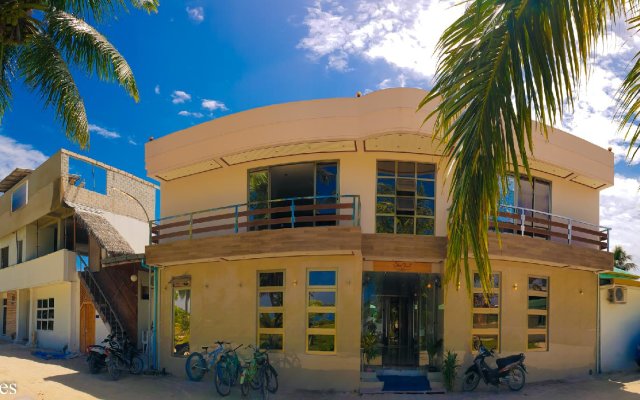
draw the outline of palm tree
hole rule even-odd
[[[626,271],[636,268],[636,264],[632,262],[632,256],[626,253],[626,251],[620,246],[615,246],[613,254],[614,258],[614,266],[619,269]]]
[[[90,19],[100,22],[112,15],[119,9],[127,9],[123,0],[0,0],[0,119],[10,106],[12,97],[11,87],[15,80],[21,79],[29,89],[39,93],[46,107],[53,107],[68,137],[84,148],[89,144],[88,122],[84,104],[70,70],[70,65],[78,67],[90,75],[96,74],[100,80],[119,83],[136,102],[140,98],[132,71],[127,62],[112,44],[84,19]],[[157,11],[158,0],[129,0],[133,6],[152,12]]]
[[[424,98],[419,107],[433,101],[439,102],[434,111],[426,117],[435,119],[435,134],[444,142],[443,151],[452,168],[450,196],[452,202],[448,218],[449,243],[445,271],[446,281],[459,281],[462,273],[470,289],[469,254],[473,255],[485,292],[490,288],[491,267],[488,255],[488,230],[490,221],[496,224],[501,185],[506,188],[508,173],[520,174],[523,169],[531,180],[528,160],[533,151],[532,136],[534,132],[548,134],[547,126],[562,118],[565,104],[571,110],[575,96],[574,89],[582,77],[586,76],[588,60],[597,43],[606,35],[608,24],[620,18],[627,18],[631,29],[637,29],[640,19],[638,12],[639,0],[467,0],[464,14],[444,31],[438,46],[439,60],[432,91]],[[636,57],[636,62],[620,89],[618,114],[621,118],[621,129],[628,129],[629,156],[633,157],[638,150],[640,98],[640,58]]]

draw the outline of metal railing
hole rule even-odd
[[[86,262],[82,256],[77,256],[76,259],[78,273],[89,295],[90,295],[95,307],[103,321],[108,324],[112,334],[121,339],[124,339],[126,332],[117,314],[104,293],[95,277]]]
[[[234,234],[245,232],[263,230],[317,226],[340,226],[345,225],[360,226],[360,197],[356,195],[340,195],[336,196],[321,196],[299,197],[259,201],[197,211],[189,213],[161,218],[150,222],[150,233],[149,244],[156,244],[170,240],[180,240]]]
[[[548,240],[589,247],[595,247],[601,250],[610,250],[610,228],[567,217],[522,207],[501,204],[500,208],[497,227],[492,223],[490,224],[493,229],[498,229],[503,233],[512,233],[527,236],[543,238]]]

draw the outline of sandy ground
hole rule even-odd
[[[17,383],[18,395],[0,395],[0,400],[9,399],[105,399],[112,400],[181,399],[207,399],[219,397],[210,378],[196,384],[173,376],[137,376],[125,375],[118,381],[111,381],[106,373],[90,376],[84,358],[58,361],[43,361],[32,356],[29,349],[22,346],[0,343],[0,383]],[[285,387],[272,398],[310,400],[330,398],[335,399],[390,400],[437,399],[467,399],[526,398],[530,400],[571,399],[587,400],[606,399],[640,399],[640,373],[605,376],[571,381],[559,381],[529,384],[520,393],[511,393],[506,387],[499,390],[481,387],[475,393],[452,393],[444,395],[402,395],[382,394],[361,396],[355,393],[287,392]],[[239,389],[235,387],[228,399],[241,399]]]

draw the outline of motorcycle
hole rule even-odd
[[[91,345],[87,347],[87,351],[88,355],[86,360],[89,366],[89,370],[91,374],[95,374],[99,373],[102,369],[106,367],[106,349],[111,348],[119,347],[119,345],[112,334],[109,334],[101,343],[101,345]]]
[[[484,361],[488,357],[495,357],[494,350],[488,350],[479,338],[474,339],[474,347],[478,352],[473,364],[467,370],[464,377],[462,391],[472,391],[476,389],[481,379],[488,385],[490,384],[498,387],[500,383],[504,383],[513,391],[519,391],[524,387],[525,381],[526,368],[524,364],[525,354],[520,354],[496,359],[497,368],[492,368]]]
[[[106,349],[106,360],[105,360],[108,372],[113,380],[118,380],[120,377],[123,370],[127,370],[132,374],[139,375],[143,372],[144,366],[144,362],[140,356],[140,352],[135,345],[125,338],[121,348],[110,348]]]

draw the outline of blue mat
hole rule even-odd
[[[430,384],[426,376],[412,376],[390,375],[382,375],[377,378],[384,382],[383,391],[400,392],[417,392],[430,391],[431,389]]]

